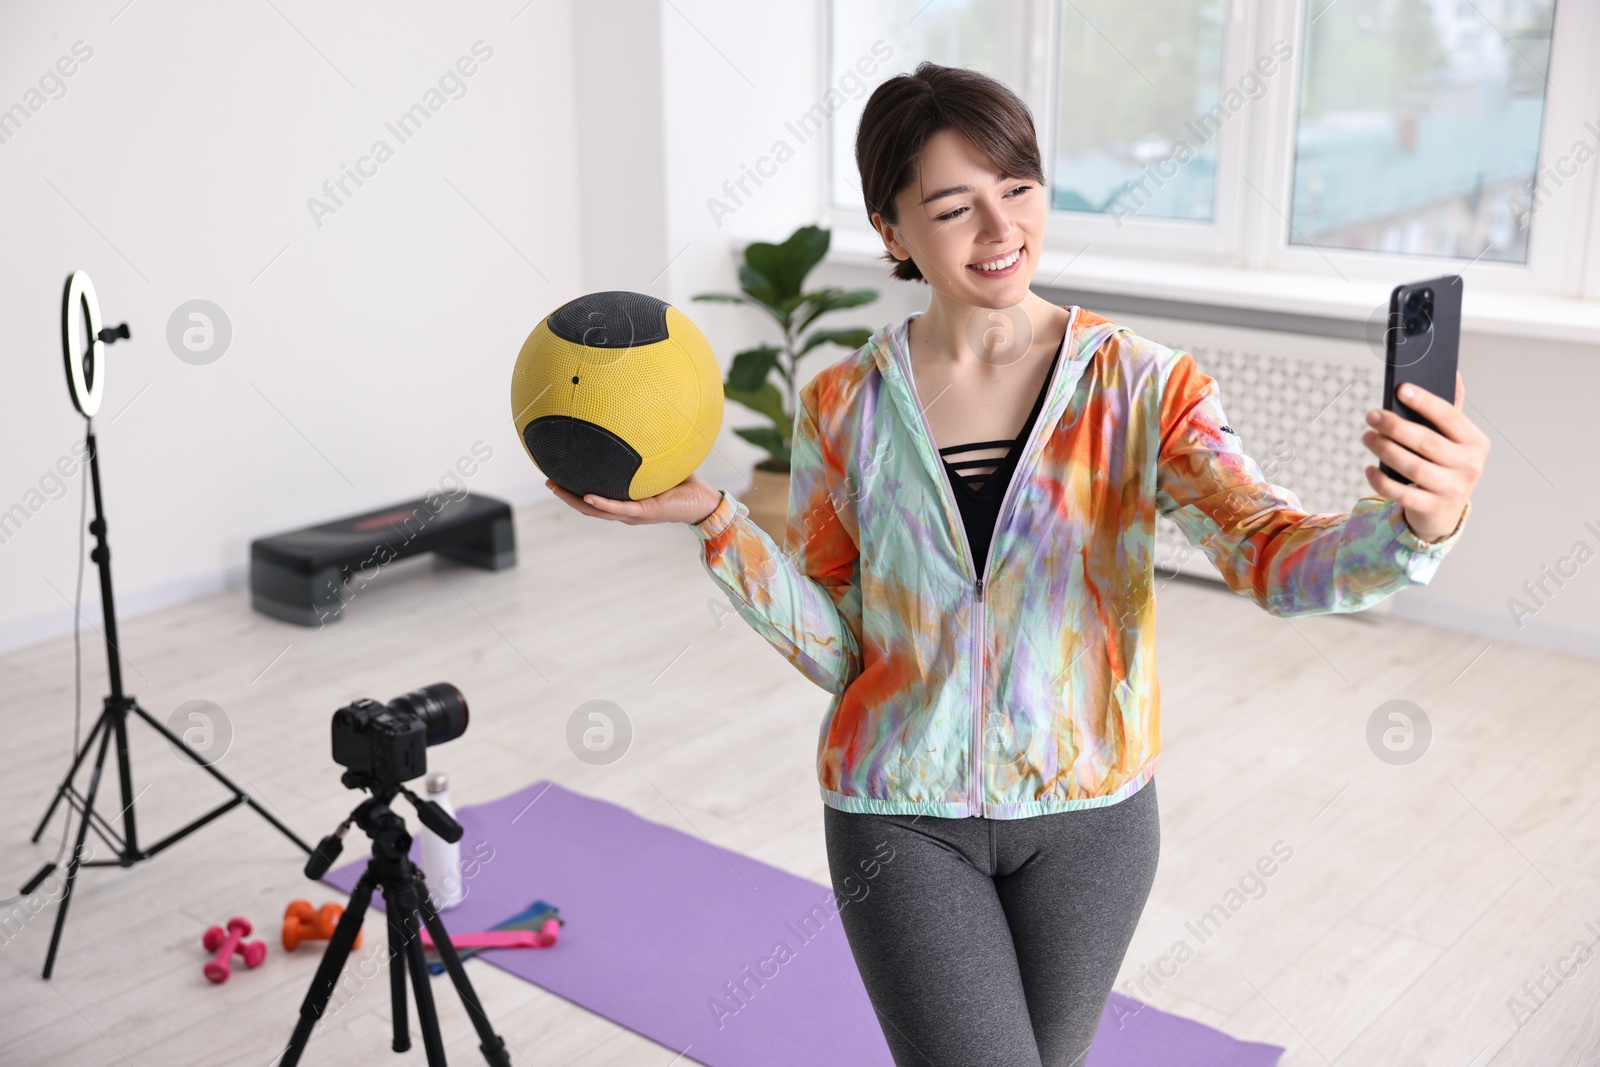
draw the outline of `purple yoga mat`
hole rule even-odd
[[[542,898],[557,907],[566,923],[551,949],[484,950],[478,957],[710,1067],[800,1067],[846,1064],[856,1067],[894,1067],[844,935],[830,888],[636,815],[622,807],[541,781],[517,793],[459,811],[467,894],[462,904],[442,914],[450,931],[482,931]],[[1273,1067],[1284,1050],[1277,1046],[1237,1041],[1216,1030],[1112,993],[1086,1067]],[[328,874],[323,881],[348,893],[367,864],[365,856]],[[381,891],[373,896],[373,908],[382,909]],[[366,839],[352,834],[350,848]]]

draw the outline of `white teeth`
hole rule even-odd
[[[1020,256],[1020,248],[1003,259],[990,264],[977,265],[975,269],[989,271],[1006,269],[1017,261]]]

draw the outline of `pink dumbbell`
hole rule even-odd
[[[216,984],[226,981],[231,972],[231,957],[236,952],[242,956],[247,967],[254,968],[264,960],[267,950],[265,943],[261,941],[247,942],[242,939],[252,932],[251,924],[245,918],[236,917],[229,919],[226,932],[219,925],[208,928],[203,937],[203,947],[208,951],[215,952],[216,956],[203,967],[205,978]]]

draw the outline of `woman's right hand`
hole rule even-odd
[[[581,497],[547,479],[545,484],[556,495],[574,509],[586,515],[623,522],[630,525],[671,522],[698,523],[708,517],[720,503],[721,492],[692,472],[683,482],[654,496],[637,500],[619,501],[592,494]]]

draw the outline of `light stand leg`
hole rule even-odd
[[[59,787],[31,839],[32,843],[37,843],[62,798],[67,794],[83,761],[91,749],[98,734],[106,725],[106,715],[104,711],[97,719],[89,734],[84,740],[66,776]]]
[[[284,835],[309,854],[313,851],[311,846],[260,804],[254,798],[213,765],[205,760],[177,735],[135,702],[130,709],[209,774],[231,791],[253,810],[259,814]]]
[[[51,976],[77,874],[82,862],[82,852],[90,821],[89,812],[93,809],[112,731],[108,729],[101,732],[101,740],[93,768],[73,852],[68,864],[63,896],[59,906],[42,974],[47,981]]]
[[[116,749],[122,808],[123,834],[123,848],[121,858],[123,865],[130,866],[141,857],[138,847],[133,790],[127,731],[127,706],[133,702],[127,698],[113,698],[112,721],[116,742]]]

